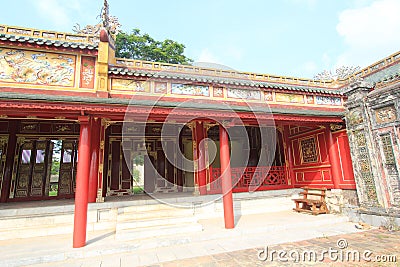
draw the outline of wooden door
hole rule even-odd
[[[2,191],[2,186],[4,178],[4,170],[6,161],[8,142],[8,137],[6,136],[0,136],[0,196]]]
[[[62,196],[74,195],[76,186],[76,182],[77,162],[78,158],[77,151],[77,141],[73,140],[62,140],[61,152],[60,163],[58,181],[54,181],[58,186],[58,191],[57,195]]]
[[[17,140],[18,146],[18,156],[15,162],[13,175],[14,189],[10,195],[15,198],[19,199],[23,198],[30,199],[46,199],[50,197],[73,197],[75,190],[75,186],[77,151],[77,140],[73,139],[65,140],[54,138],[49,138],[45,140],[29,139],[22,137]]]
[[[129,195],[133,193],[132,188],[132,177],[130,167],[132,167],[127,164],[132,165],[133,155],[134,142],[128,141],[122,142],[121,138],[110,138],[109,143],[108,165],[107,178],[107,196],[118,195]]]
[[[45,194],[46,179],[48,162],[48,141],[44,140],[24,140],[20,142],[16,176],[15,193],[14,197],[17,198],[43,197]]]

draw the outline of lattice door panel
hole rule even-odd
[[[15,180],[15,197],[17,198],[24,197],[28,197],[29,184],[32,170],[34,149],[34,141],[28,140],[20,142],[19,154],[17,164],[17,170]]]
[[[61,155],[60,164],[60,169],[58,185],[58,195],[70,195],[74,194],[75,190],[76,182],[77,158],[77,142],[73,140],[64,140],[62,143]]]
[[[2,187],[2,183],[4,175],[4,171],[6,159],[7,154],[8,138],[9,137],[4,137],[0,136],[0,197],[1,195]]]

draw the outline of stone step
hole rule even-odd
[[[202,225],[198,223],[184,223],[186,224],[164,225],[159,225],[148,227],[142,227],[134,229],[125,229],[116,231],[115,238],[117,240],[142,240],[142,239],[158,237],[163,236],[173,236],[178,234],[198,232],[202,231],[203,229]]]
[[[124,213],[135,212],[140,212],[158,210],[183,210],[187,209],[180,206],[174,206],[167,204],[152,204],[148,205],[135,205],[119,208],[117,209],[123,211]],[[182,206],[187,205],[191,206],[191,204],[189,203],[183,203]]]
[[[170,216],[168,217],[156,217],[149,219],[131,220],[121,221],[117,222],[116,226],[116,230],[117,232],[121,230],[130,229],[143,228],[155,226],[175,225],[197,223],[197,218],[193,216],[178,217],[174,217]]]
[[[25,238],[44,236],[58,235],[63,234],[71,234],[73,231],[73,224],[59,224],[57,225],[47,225],[27,227],[21,227],[4,229],[0,230],[0,240],[5,240]]]
[[[16,229],[30,227],[36,227],[34,226],[42,227],[45,225],[49,225],[49,226],[61,224],[73,224],[74,216],[73,212],[68,214],[51,214],[29,215],[22,215],[18,216],[1,218],[0,221],[0,230],[7,229],[12,229],[10,228]]]
[[[127,212],[121,213],[119,212],[117,217],[117,221],[133,220],[148,219],[161,217],[186,216],[192,216],[193,214],[193,210],[191,209],[182,209],[178,210],[155,210],[136,212]]]

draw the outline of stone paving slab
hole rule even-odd
[[[207,257],[201,261],[205,261],[213,255],[235,251],[251,249],[268,245],[272,245],[340,234],[359,232],[345,217],[337,216],[331,214],[315,216],[295,213],[291,211],[250,215],[242,216],[236,219],[236,228],[228,230],[223,228],[223,218],[200,221],[204,227],[204,231],[190,234],[172,236],[168,237],[129,241],[122,242],[115,239],[115,233],[99,233],[88,237],[88,243],[84,248],[72,249],[72,235],[64,235],[48,237],[0,241],[0,266],[103,266],[139,266],[148,265],[200,257]]]
[[[197,266],[285,266],[400,266],[400,231],[395,232],[391,232],[379,229],[375,229],[364,232],[317,238],[298,242],[294,242],[268,246],[268,250],[262,247],[205,256],[198,257],[182,260],[166,262],[154,265],[148,265],[148,267]],[[332,254],[322,252],[331,250]],[[267,251],[268,257],[263,253],[259,253]],[[279,256],[282,252],[287,252],[280,257]],[[310,253],[306,254],[302,254],[306,251]],[[309,254],[314,252],[317,254]]]

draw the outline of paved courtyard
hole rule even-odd
[[[329,214],[316,216],[288,211],[271,213],[246,215],[237,218],[235,229],[223,229],[223,218],[208,219],[199,221],[204,227],[203,231],[186,234],[125,241],[115,240],[115,232],[101,232],[89,235],[87,244],[84,248],[72,249],[72,235],[62,235],[0,241],[0,266],[33,266],[37,267],[70,266],[108,267],[155,266],[163,267],[169,266],[302,266],[311,264],[318,266],[330,264],[340,266],[346,265],[361,266],[367,265],[374,266],[400,266],[400,232],[391,232],[380,229],[357,229],[358,224],[349,221],[346,217]]]
[[[152,266],[166,267],[179,266],[240,266],[302,266],[306,265],[321,266],[400,266],[400,232],[391,232],[378,229],[363,232],[326,237],[316,238],[298,242],[292,242],[266,247],[262,248],[262,247],[198,257],[176,261],[167,262]]]

